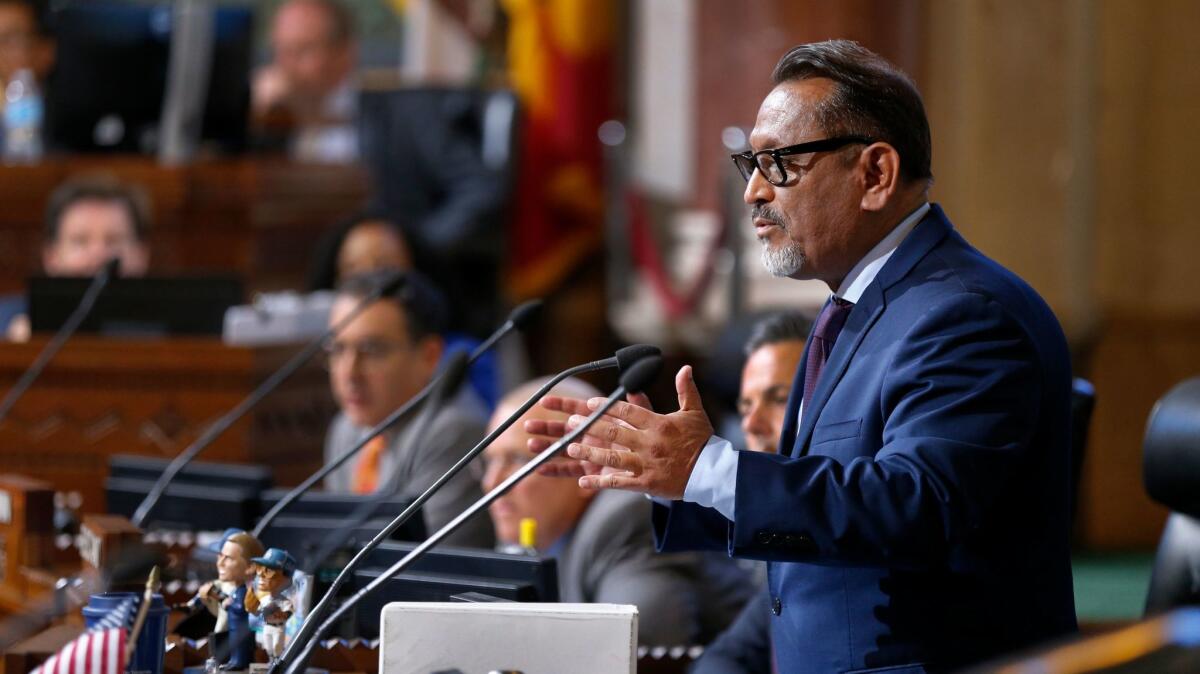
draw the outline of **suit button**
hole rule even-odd
[[[779,597],[774,597],[772,603],[772,613],[776,616],[780,616],[782,609],[782,603]]]
[[[756,536],[757,542],[761,545],[768,546],[766,545],[771,545],[773,538],[771,533],[766,531],[759,531]]]

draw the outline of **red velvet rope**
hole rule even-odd
[[[676,291],[660,254],[660,249],[651,229],[644,197],[631,190],[627,196],[627,220],[632,258],[635,266],[646,274],[659,301],[663,306],[669,318],[676,319],[693,313],[713,280],[716,257],[723,244],[728,224],[722,219],[720,230],[712,240],[698,275],[682,293]]]

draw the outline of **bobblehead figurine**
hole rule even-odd
[[[202,604],[218,619],[210,643],[210,652],[224,670],[246,670],[250,664],[254,653],[254,641],[245,602],[250,582],[254,579],[253,557],[263,554],[263,545],[255,538],[242,530],[229,530],[223,538],[217,560],[217,580],[204,584],[192,602]]]
[[[251,559],[256,569],[256,578],[254,591],[248,599],[246,605],[248,609],[258,615],[262,623],[261,644],[272,662],[278,659],[286,646],[285,625],[294,612],[292,580],[297,564],[290,554],[280,548],[270,548],[264,555]]]

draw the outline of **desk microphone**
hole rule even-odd
[[[334,580],[321,599],[312,609],[294,640],[309,637],[321,616],[328,611],[330,603],[335,599],[340,588],[371,552],[416,514],[421,506],[462,470],[479,454],[492,443],[555,386],[566,378],[588,372],[615,367],[622,373],[622,377],[633,371],[634,366],[651,357],[661,359],[661,349],[650,345],[636,344],[618,350],[614,356],[572,367],[556,375],[534,393],[515,411],[471,449],[356,553]],[[327,546],[316,559],[323,559],[335,549]]]
[[[282,497],[260,520],[251,533],[258,539],[282,511],[332,472],[354,457],[374,438],[398,422],[429,397],[449,371],[448,367],[442,373],[423,388],[418,394],[402,405],[369,431],[362,439],[347,452],[326,464]],[[471,352],[463,367],[468,367],[505,336],[514,330],[525,330],[542,306],[541,300],[531,300],[516,307],[502,325],[483,342]]]
[[[465,510],[352,596],[317,627],[311,630],[303,629],[291,640],[282,656],[269,670],[269,674],[301,674],[314,647],[328,630],[361,600],[376,590],[382,584],[403,571],[463,524],[510,490],[515,485],[547,462],[582,435],[619,400],[627,394],[642,392],[662,368],[663,362],[660,356],[648,356],[637,361],[621,376],[620,384],[598,409],[586,418],[584,422],[554,443]],[[305,629],[319,617],[314,610],[305,621]],[[332,597],[328,592],[322,603]]]
[[[433,420],[442,409],[444,404],[455,396],[466,378],[469,357],[464,351],[458,351],[453,355],[440,376],[434,380],[434,388],[407,436],[407,443],[414,451],[409,452],[404,465],[398,465],[386,481],[377,491],[376,497],[367,500],[360,504],[336,527],[335,532],[318,550],[313,559],[319,563],[341,547],[361,526],[372,518],[380,507],[391,496],[400,493],[402,476],[409,474]]]
[[[11,389],[0,404],[0,422],[5,419],[17,401],[28,389],[56,354],[74,334],[93,308],[100,294],[114,276],[118,276],[120,257],[113,257],[96,272],[76,308]]]
[[[264,398],[303,366],[322,346],[330,337],[340,332],[366,308],[382,297],[393,295],[407,282],[404,273],[396,273],[388,276],[377,288],[360,300],[346,316],[312,340],[240,402],[210,426],[169,464],[134,513],[131,523],[141,528],[170,483],[192,460]]]

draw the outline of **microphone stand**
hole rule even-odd
[[[460,472],[479,454],[502,434],[555,386],[570,377],[615,366],[625,371],[644,357],[657,356],[662,352],[656,347],[645,345],[633,345],[619,350],[616,356],[590,362],[570,368],[556,375],[525,400],[522,405],[471,449],[356,553],[334,580],[321,599],[308,614],[304,623],[293,639],[298,640],[311,636],[317,621],[328,611],[339,590],[372,551],[415,515],[423,504],[427,501]]]
[[[8,392],[0,404],[0,423],[6,418],[21,396],[25,393],[51,360],[74,334],[92,309],[102,291],[117,273],[120,262],[119,258],[114,257],[103,265],[96,273],[76,308],[38,355],[35,360]]]
[[[364,310],[383,296],[395,293],[405,279],[403,274],[397,273],[364,298],[340,321],[326,330],[290,359],[233,408],[210,426],[169,464],[135,512],[130,521],[136,526],[141,528],[172,480],[201,452],[277,387],[297,371],[320,349],[325,341],[342,330]]]
[[[506,493],[515,485],[547,462],[582,435],[620,399],[628,393],[641,392],[662,366],[661,357],[652,356],[638,361],[622,379],[621,383],[598,409],[586,418],[583,423],[561,438],[490,491],[352,596],[308,635],[303,628],[289,644],[281,658],[270,667],[269,674],[298,674],[304,669],[313,649],[323,635],[355,605],[389,579],[400,573],[470,519]],[[315,610],[305,622],[305,627],[315,622]]]
[[[440,376],[424,387],[420,392],[374,427],[354,446],[347,452],[321,467],[318,471],[282,497],[260,520],[252,532],[253,537],[259,538],[283,510],[332,472],[357,455],[369,441],[396,423],[429,396],[440,380]],[[514,329],[523,329],[541,307],[541,300],[530,300],[514,309],[507,320],[491,336],[472,351],[466,363],[467,368],[492,346]]]
[[[442,403],[453,397],[462,385],[466,374],[468,357],[464,352],[458,352],[447,366],[443,376],[439,378],[439,385],[429,399],[414,423],[407,440],[412,447],[418,448],[434,418],[440,410]],[[399,478],[408,472],[414,459],[413,452],[404,466],[397,466],[384,487],[376,497],[361,504],[347,517],[337,533],[321,547],[313,558],[318,564],[343,545],[357,528],[374,516],[381,504],[391,495],[400,492]]]

